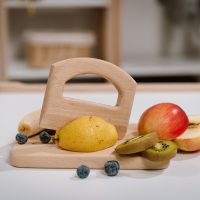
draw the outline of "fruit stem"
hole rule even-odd
[[[52,136],[52,141],[54,144],[60,139],[58,137]]]

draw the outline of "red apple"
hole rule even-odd
[[[178,105],[171,103],[161,103],[153,106],[149,108],[144,112],[140,118],[139,122],[138,127],[139,134],[146,134],[150,132],[156,132],[159,139],[166,140],[173,140],[180,135],[187,129],[189,122],[188,118],[185,112]]]

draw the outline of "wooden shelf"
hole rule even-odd
[[[13,0],[0,0],[0,12],[1,16],[0,21],[0,29],[2,37],[0,39],[0,43],[3,43],[0,48],[0,54],[4,59],[0,59],[0,69],[1,73],[0,80],[32,80],[47,79],[48,73],[48,69],[32,69],[27,67],[25,62],[20,60],[13,59],[9,60],[8,57],[10,56],[9,52],[10,52],[9,48],[19,51],[13,54],[14,56],[18,55],[20,49],[16,48],[13,48],[18,43],[21,33],[32,25],[33,29],[43,27],[41,23],[45,24],[44,28],[59,29],[60,25],[56,23],[55,24],[56,20],[52,20],[46,24],[42,19],[40,24],[36,22],[37,17],[41,17],[41,15],[37,15],[34,19],[31,18],[32,22],[27,24],[26,20],[21,20],[21,26],[14,27],[18,22],[12,23],[11,24],[12,14],[16,14],[16,20],[23,16],[23,11],[30,6],[31,7],[49,9],[57,9],[56,12],[59,12],[59,9],[76,8],[86,8],[80,11],[89,13],[88,15],[84,15],[81,19],[87,19],[90,13],[90,12],[94,12],[96,14],[95,23],[91,25],[87,23],[83,24],[81,20],[79,19],[76,20],[77,23],[70,23],[71,29],[75,29],[75,24],[79,28],[85,28],[92,27],[96,33],[99,43],[98,41],[97,49],[98,47],[97,57],[99,57],[109,61],[117,65],[119,64],[120,55],[119,50],[120,52],[120,38],[119,34],[120,30],[120,10],[121,0],[37,0],[33,2],[29,2]],[[75,12],[69,14],[77,16],[76,12],[80,13],[78,9],[73,11]],[[98,10],[99,12],[94,8],[103,8]],[[56,27],[49,25],[54,23]],[[44,20],[48,19],[47,17],[43,17]],[[11,31],[13,26],[15,31]],[[8,18],[8,13],[9,11],[10,18]],[[8,45],[11,40],[11,46]],[[10,30],[12,34],[8,34]],[[20,14],[16,13],[20,11]],[[89,19],[93,19],[91,16]],[[20,44],[18,48],[21,48]],[[51,12],[47,14],[52,14]],[[60,17],[58,15],[57,19]],[[22,19],[26,19],[25,17]],[[11,38],[7,37],[10,36]],[[33,22],[34,20],[35,24]]]
[[[22,60],[14,60],[10,62],[8,68],[8,78],[11,80],[29,80],[27,79],[36,80],[47,79],[49,73],[49,69],[46,68],[42,69],[29,68],[26,64],[26,62]]]
[[[198,61],[192,61],[177,59],[152,58],[146,59],[145,58],[140,60],[136,59],[131,61],[126,60],[122,61],[121,67],[130,74],[136,77],[142,76],[145,77],[158,76],[156,77],[169,76],[199,76],[200,74],[200,60]],[[8,72],[8,78],[11,80],[24,80],[22,81],[29,80],[45,80],[48,78],[49,70],[48,68],[29,68],[24,60],[20,60],[14,59],[16,60],[11,60],[13,61],[9,63]],[[98,76],[92,75],[84,75],[79,77],[75,78],[77,79],[82,78],[95,78]]]
[[[138,76],[149,77],[155,76],[159,77],[166,76],[199,76],[200,74],[200,60],[193,61],[189,60],[176,58],[172,59],[162,58],[147,58],[143,57],[145,58],[126,60],[122,61],[121,66],[123,68],[130,74],[134,76]]]
[[[34,2],[25,2],[13,0],[7,0],[6,3],[6,7],[10,9],[21,9],[26,8],[31,5],[37,8],[71,8],[75,7],[82,8],[89,8],[87,7],[96,8],[107,7],[109,3],[109,0],[38,0]]]
[[[28,67],[25,61],[21,60],[13,60],[13,61],[9,63],[8,72],[8,76],[9,80],[25,81],[30,80],[35,80],[33,81],[42,80],[47,80],[49,73],[49,69],[47,68],[32,68]],[[75,78],[76,79],[83,79],[98,78],[98,76],[90,74],[85,74],[87,75],[82,75]]]

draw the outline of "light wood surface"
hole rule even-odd
[[[121,12],[120,14],[121,8],[121,0],[110,0],[110,3],[106,9],[105,8],[103,24],[104,30],[103,36],[104,40],[104,59],[115,64],[118,65],[120,64],[120,28],[121,30],[120,24]]]
[[[7,19],[7,10],[5,8],[5,0],[0,0],[0,80],[6,80],[7,78],[7,71],[6,73],[7,67],[7,41],[8,34]]]
[[[69,122],[81,116],[88,115],[96,115],[102,117],[108,121],[114,124],[118,130],[119,138],[123,138],[126,132],[128,126],[131,110],[136,89],[136,83],[132,77],[124,71],[117,66],[105,61],[97,59],[89,58],[74,58],[58,62],[52,65],[50,72],[42,108],[40,124],[41,128],[45,128],[57,130],[59,129]],[[116,106],[111,106],[85,101],[63,97],[63,92],[65,83],[74,77],[83,74],[96,74],[108,80],[115,86],[118,91],[118,98]]]
[[[115,146],[109,148],[101,151],[89,153],[73,152],[68,151],[60,149],[54,144],[42,144],[39,140],[38,136],[32,137],[34,138],[29,138],[28,143],[24,144],[25,145],[14,144],[10,152],[10,161],[11,165],[18,167],[44,168],[76,168],[81,165],[85,165],[91,168],[99,169],[103,169],[105,162],[109,160],[118,160],[120,165],[120,169],[162,169],[168,167],[169,161],[154,162],[142,157],[138,154],[130,156],[124,156],[117,155],[114,151]],[[126,136],[123,140],[118,141],[119,144],[126,139],[134,136],[136,133],[133,125],[129,125],[129,127]]]
[[[90,31],[73,31],[67,32],[59,31],[61,32],[55,31],[26,31],[23,38],[25,43],[25,49],[26,59],[29,67],[36,68],[50,68],[51,64],[68,58],[83,57],[88,57],[92,56],[92,50],[95,45],[96,41],[96,37],[94,32]]]

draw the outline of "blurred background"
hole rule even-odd
[[[1,80],[21,81],[31,83],[42,83],[46,82],[51,64],[60,60],[75,57],[79,57],[88,56],[103,59],[112,62],[125,70],[134,77],[137,82],[200,82],[200,0],[0,0],[0,61],[1,67],[0,76]],[[106,81],[93,75],[84,75],[71,80],[74,82],[102,82]]]

